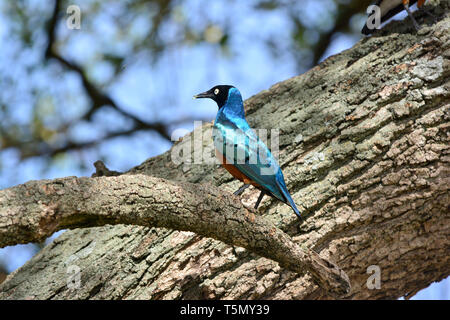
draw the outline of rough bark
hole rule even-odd
[[[280,128],[280,160],[289,190],[306,218],[301,224],[288,206],[269,198],[264,200],[258,211],[264,218],[282,230],[303,248],[307,248],[336,263],[348,274],[353,288],[345,297],[351,299],[409,297],[432,282],[441,280],[450,274],[449,124],[450,22],[448,1],[432,11],[440,19],[436,24],[425,26],[416,34],[408,20],[392,23],[376,35],[362,40],[351,49],[330,58],[303,75],[279,83],[246,101],[246,113],[252,128]],[[315,283],[309,273],[299,274],[282,267],[277,263],[240,248],[234,248],[224,243],[189,232],[165,229],[119,225],[67,231],[14,273],[0,287],[0,298],[79,299],[170,299],[174,298],[213,299],[279,299],[330,298],[329,294]],[[199,184],[211,183],[225,191],[233,191],[240,185],[216,165],[187,164],[177,165],[171,160],[171,151],[131,169],[126,175],[143,174],[172,181]],[[370,290],[366,284],[368,277],[367,268],[372,265],[380,266],[382,288]],[[81,287],[69,290],[67,283],[69,266],[77,265],[81,273]],[[248,188],[242,197],[243,204],[251,205],[256,199],[258,192]],[[429,18],[419,11],[417,18],[430,24]],[[191,141],[187,135],[175,148]],[[212,145],[209,138],[201,141],[205,147]],[[212,126],[208,124],[201,129],[206,133]]]
[[[301,248],[287,235],[261,217],[248,210],[240,203],[238,198],[209,184],[177,183],[162,179],[136,174],[117,177],[79,178],[73,177],[51,180],[33,181],[0,191],[0,248],[9,244],[25,243],[44,240],[55,232],[67,228],[84,228],[115,224],[139,225],[149,227],[164,227],[175,230],[196,232],[196,234],[220,240],[228,244],[241,246],[259,255],[276,261],[283,267],[294,272],[302,274],[308,270],[318,284],[331,295],[339,296],[349,292],[350,286],[347,275],[339,268],[313,251]]]

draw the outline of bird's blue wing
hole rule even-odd
[[[243,130],[235,127],[224,126],[219,125],[221,138],[215,139],[215,146],[220,152],[222,149],[227,162],[234,165],[237,169],[250,179],[268,191],[274,196],[285,203],[287,200],[279,188],[277,181],[277,177],[282,174],[278,164],[267,147],[249,127]]]

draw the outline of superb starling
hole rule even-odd
[[[214,124],[213,131],[213,137],[216,154],[224,168],[235,178],[243,182],[243,186],[237,190],[234,194],[239,195],[250,185],[252,185],[261,191],[255,206],[256,210],[265,194],[269,195],[289,205],[300,219],[301,217],[300,213],[290,195],[287,189],[281,169],[268,148],[258,137],[250,127],[245,118],[243,101],[239,90],[233,86],[227,85],[218,85],[205,92],[194,96],[194,98],[209,98],[215,101],[219,108]]]
[[[401,11],[406,10],[417,31],[420,27],[414,18],[409,8],[410,5],[417,3],[418,8],[421,8],[426,0],[378,0],[372,3],[380,8],[380,22],[382,23],[394,16]],[[370,29],[367,25],[367,21],[363,28],[361,32],[366,35],[371,34],[376,29]]]

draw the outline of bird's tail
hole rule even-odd
[[[303,220],[301,215],[295,204],[288,191],[287,190],[286,186],[284,184],[282,185],[277,181],[279,188],[283,195],[286,200],[286,203],[290,205],[296,215],[302,220]]]

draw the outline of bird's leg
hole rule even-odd
[[[265,194],[265,191],[261,191],[260,195],[259,196],[255,205],[254,209],[257,209],[262,199]]]
[[[403,4],[405,8],[406,12],[407,10],[408,15],[412,21],[415,28],[416,28],[417,31],[418,29],[419,31],[420,27],[413,16],[410,10],[409,9],[409,0],[403,0]]]
[[[234,192],[234,195],[238,196],[242,194],[244,190],[250,186],[250,184],[245,184],[241,186],[238,190]]]

